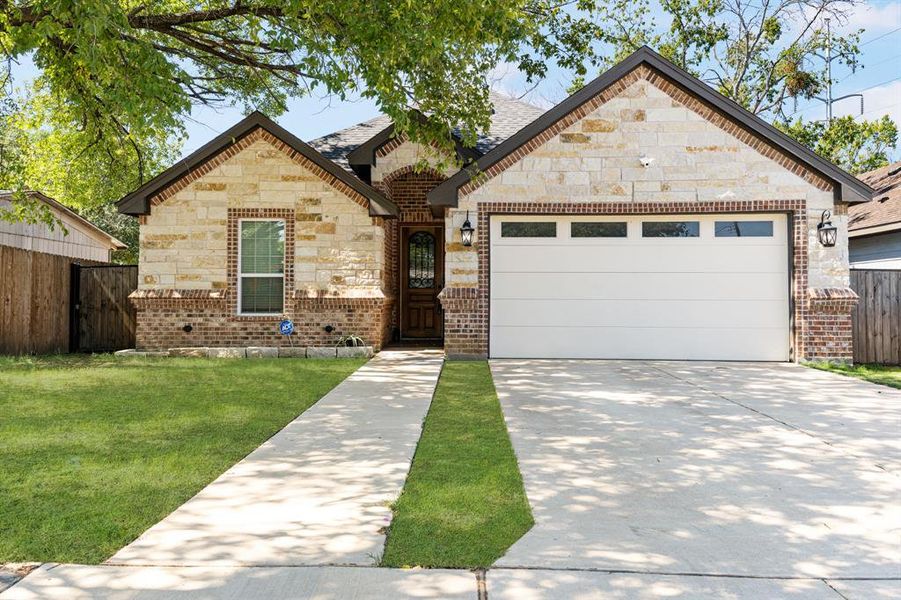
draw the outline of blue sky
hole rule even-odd
[[[834,97],[860,92],[865,95],[865,119],[875,119],[886,113],[901,126],[901,0],[872,0],[856,7],[842,30],[863,29],[861,62],[865,67],[853,73],[839,65],[833,73],[839,81],[834,88]],[[373,101],[361,100],[342,101],[336,98],[313,96],[292,101],[287,112],[275,119],[284,127],[302,139],[308,140],[377,116],[379,111]],[[549,106],[565,98],[570,79],[567,73],[556,71],[531,91],[521,76],[511,66],[500,66],[492,76],[492,85],[497,90],[515,96],[525,95],[525,99],[541,106]],[[242,118],[241,110],[231,108],[216,110],[201,107],[194,110],[186,125],[188,136],[182,152],[188,154]],[[817,101],[799,101],[797,114],[807,120],[825,118],[825,107]],[[836,104],[834,109],[836,116],[859,113],[859,102],[855,99]],[[901,159],[901,153],[896,148],[895,159]]]

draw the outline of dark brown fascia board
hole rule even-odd
[[[664,75],[677,85],[718,110],[743,127],[752,131],[781,150],[822,175],[833,183],[836,201],[853,203],[869,201],[875,192],[871,187],[813,152],[776,128],[719,93],[703,82],[681,69],[646,46],[643,47],[555,106],[476,161],[474,169],[463,169],[429,192],[427,197],[434,214],[440,216],[444,208],[457,206],[459,189],[473,177],[491,167],[539,134],[644,63]]]
[[[394,203],[374,188],[353,176],[310,146],[258,111],[255,111],[241,121],[174,165],[124,197],[116,203],[119,213],[135,216],[150,214],[150,198],[157,194],[258,128],[264,129],[340,181],[369,200],[369,212],[371,216],[394,217],[399,216],[399,209]]]
[[[92,222],[83,217],[65,205],[37,190],[25,190],[21,192],[30,197],[35,198],[69,216],[109,240],[111,245],[118,249],[126,249],[127,245],[102,229]],[[12,200],[15,194],[14,192],[0,192],[0,199]]]
[[[394,136],[394,125],[393,123],[347,154],[348,163],[352,166],[374,166],[376,163],[376,153],[378,149],[391,140]]]
[[[395,137],[395,128],[393,123],[356,148],[347,155],[348,162],[352,167],[369,166],[375,166],[377,161],[376,154],[379,149]],[[461,159],[466,163],[477,160],[482,154],[474,148],[469,148],[464,146],[458,136],[453,135],[456,150]]]

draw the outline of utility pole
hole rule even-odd
[[[826,57],[814,52],[816,56],[825,61],[827,77],[826,86],[826,97],[813,97],[813,99],[821,101],[826,105],[827,113],[827,124],[831,124],[833,117],[833,104],[842,100],[854,97],[860,97],[860,115],[864,114],[864,99],[862,94],[858,93],[848,94],[837,98],[833,98],[832,85],[833,85],[832,72],[832,62],[837,59],[841,58],[841,55],[833,56],[832,51],[831,18],[825,19],[827,37],[826,38]]]

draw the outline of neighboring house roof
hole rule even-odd
[[[110,249],[126,249],[127,245],[77,213],[54,199],[36,190],[27,190],[23,192],[30,198],[46,204],[64,224],[72,225],[74,223],[80,225],[90,233],[104,241]],[[15,192],[0,189],[0,202],[12,202]]]
[[[396,205],[380,192],[344,169],[312,147],[295,136],[256,110],[241,121],[136,190],[130,193],[117,202],[119,212],[136,216],[149,214],[151,198],[190,173],[252,132],[260,128],[266,131],[306,158],[329,174],[369,200],[370,206],[370,214],[374,216],[397,216],[399,211]]]
[[[901,161],[860,175],[860,179],[875,189],[875,194],[872,201],[854,205],[849,208],[849,236],[854,237],[890,231],[901,230]]]
[[[350,170],[352,165],[374,164],[375,151],[394,137],[394,126],[389,116],[383,115],[369,121],[346,128],[311,141],[310,145],[344,168]],[[458,144],[458,149],[463,155],[474,159],[489,151],[541,115],[544,109],[493,91],[488,94],[493,107],[492,121],[488,132],[479,136],[474,149],[467,149]]]
[[[476,175],[482,173],[532,140],[540,134],[621,79],[634,69],[644,64],[660,73],[691,94],[710,105],[736,123],[752,132],[779,150],[832,182],[835,187],[837,200],[853,203],[868,201],[874,192],[869,186],[813,152],[760,118],[714,90],[708,85],[679,68],[649,48],[644,46],[560,103],[496,146],[476,161],[475,168],[464,168],[428,193],[428,198],[434,212],[439,213],[443,207],[457,206],[458,191]]]

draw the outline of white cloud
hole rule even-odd
[[[865,114],[860,118],[868,120],[877,119],[887,114],[892,120],[901,125],[901,80],[890,83],[863,91]],[[834,114],[838,116],[851,115],[857,116],[859,112],[859,104],[857,99],[849,99],[834,105]]]
[[[852,30],[863,29],[867,32],[878,32],[893,29],[901,26],[901,2],[895,1],[882,4],[866,3],[857,6],[850,15],[848,22],[841,30]]]

